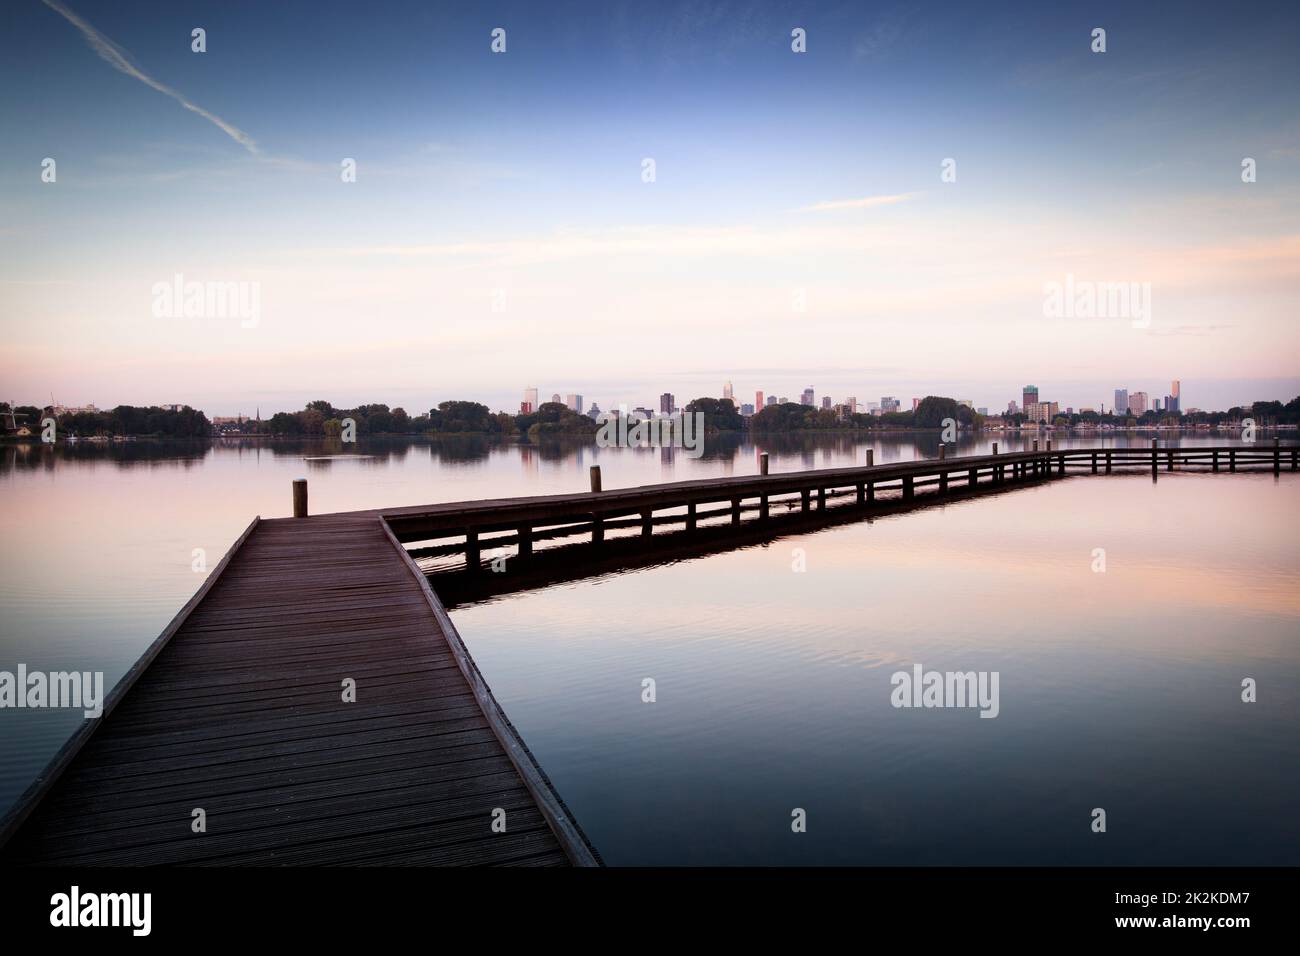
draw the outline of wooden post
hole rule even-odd
[[[1291,471],[1297,471],[1300,464],[1300,451],[1293,447],[1291,458]]]
[[[653,534],[653,513],[651,509],[643,509],[641,512],[642,524],[641,531],[642,537],[651,537]]]
[[[467,570],[472,571],[479,569],[481,562],[481,556],[479,539],[477,530],[472,528],[466,529],[466,562]]]
[[[1280,453],[1280,439],[1276,436],[1273,440],[1274,450],[1274,473],[1279,475],[1281,462]]]
[[[769,457],[768,453],[762,453],[760,456],[760,474],[766,477],[769,473]]]
[[[860,506],[865,503],[865,482],[858,482],[856,485],[856,503]]]
[[[913,477],[909,475],[902,478],[902,490],[904,499],[912,499],[914,495]]]
[[[998,453],[998,442],[993,442],[992,445],[992,455],[997,457]]]
[[[1167,450],[1167,471],[1172,471],[1174,462],[1174,455],[1172,447]]]
[[[867,482],[867,499],[868,503],[874,503],[874,482]]]
[[[690,502],[687,507],[687,530],[692,531],[696,530],[697,524],[697,506],[695,502]]]
[[[1229,450],[1229,472],[1236,472],[1236,454],[1235,450]]]
[[[978,469],[973,467],[969,470],[968,477],[968,485],[973,487],[977,485],[978,481],[977,477]]]
[[[1112,453],[1107,450],[1105,461],[1105,474],[1112,474]]]
[[[590,466],[590,484],[592,492],[597,493],[602,492],[602,483],[600,466]]]
[[[525,557],[531,556],[533,549],[533,543],[532,526],[528,524],[523,524],[518,530],[518,557]]]
[[[1091,456],[1091,473],[1095,475],[1098,471],[1098,454],[1094,451]]]
[[[1219,454],[1217,450],[1212,453],[1212,471],[1217,473],[1219,470]]]
[[[1048,437],[1045,441],[1045,450],[1049,452],[1052,450],[1052,439]]]
[[[741,500],[738,496],[731,499],[731,523],[737,526],[741,521],[741,517],[740,504]]]
[[[874,449],[866,449],[866,467],[874,467]]]
[[[941,443],[938,456],[939,460],[944,460],[946,456],[946,445]]]
[[[1158,440],[1153,438],[1151,441],[1151,447],[1152,451],[1151,458],[1151,464],[1154,471],[1158,466]]]
[[[817,489],[817,511],[824,511],[826,502],[826,490],[823,486]]]
[[[604,538],[603,520],[600,515],[593,513],[592,544],[603,542]],[[591,466],[589,471],[591,491],[596,494],[602,491],[601,471],[600,466]]]
[[[292,487],[293,517],[298,518],[308,517],[308,487],[306,478],[293,479]]]
[[[948,471],[941,471],[939,475],[939,483],[938,487],[941,492],[947,490],[948,482]]]
[[[807,513],[810,509],[810,492],[807,488],[801,491],[801,511]]]
[[[1058,453],[1058,470],[1057,468],[1058,475],[1065,475],[1065,458],[1063,453]]]

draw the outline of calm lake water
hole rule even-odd
[[[786,536],[760,545],[510,595],[452,611],[458,628],[503,707],[609,864],[880,864],[1300,864],[1300,541],[1300,475],[1159,473],[1063,479],[923,510]],[[667,451],[523,446],[464,440],[423,443],[372,440],[344,450],[323,442],[0,446],[6,546],[0,552],[0,670],[103,670],[111,687],[201,583],[195,548],[211,568],[253,517],[287,515],[292,477],[309,477],[313,512],[586,489],[588,465],[600,463],[606,488],[755,471],[758,450],[770,451],[772,472],[860,464],[871,446],[877,463],[937,455],[937,435],[864,442],[842,436],[717,445],[698,460]],[[0,807],[9,805],[77,725],[78,712],[0,710]],[[975,709],[894,709],[891,675],[920,663],[926,670],[999,672],[1000,715],[982,720]],[[1066,439],[1080,447],[1149,446],[1150,435]],[[984,451],[987,439],[969,438],[948,454]],[[1258,703],[1240,701],[1244,677],[1257,681]],[[1091,811],[1107,810],[1107,833],[1091,833]],[[807,833],[791,832],[792,809],[806,810]],[[1181,444],[1229,443],[1225,436],[1182,437]],[[642,702],[644,679],[655,680],[656,702]],[[1096,548],[1105,549],[1106,572],[1094,572]]]

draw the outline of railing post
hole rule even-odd
[[[1097,452],[1094,451],[1091,456],[1091,473],[1095,475],[1098,471],[1098,457]]]
[[[946,456],[946,444],[941,443],[938,456],[939,460],[944,460]]]
[[[1158,466],[1158,439],[1153,438],[1151,441],[1151,466],[1154,471]]]
[[[977,485],[978,481],[977,475],[979,470],[975,467],[973,467],[969,470],[968,479],[968,485],[973,487]]]
[[[913,477],[909,475],[902,478],[902,487],[903,497],[905,500],[913,498],[914,494]]]
[[[298,518],[308,517],[308,487],[306,478],[293,479],[292,489],[293,517]]]
[[[1236,472],[1236,450],[1229,450],[1229,472]]]
[[[810,509],[810,489],[803,489],[801,492],[801,511],[807,513]]]
[[[696,530],[697,524],[697,506],[695,502],[690,502],[687,507],[687,530],[692,531]]]
[[[466,567],[468,571],[474,571],[479,569],[481,564],[481,556],[479,539],[477,530],[470,528],[466,530]]]
[[[769,514],[768,495],[764,492],[760,497],[760,520],[768,518]],[[760,455],[760,474],[766,477],[769,473],[769,456],[767,452]]]
[[[1105,474],[1112,474],[1112,453],[1107,450],[1105,461]]]
[[[1281,462],[1280,453],[1280,439],[1276,436],[1273,440],[1274,450],[1274,473],[1279,475]]]
[[[826,489],[823,487],[819,487],[817,491],[817,511],[824,511],[826,504]]]
[[[1212,471],[1217,473],[1219,470],[1219,453],[1217,450],[1212,453]]]
[[[531,555],[533,548],[532,526],[528,524],[522,524],[518,530],[518,557],[527,557]]]
[[[731,500],[731,521],[733,525],[737,525],[741,523],[740,498],[734,496]]]
[[[856,485],[856,503],[862,506],[865,502],[865,482],[859,481]]]
[[[769,457],[768,453],[762,453],[760,456],[760,475],[765,476],[769,475]]]
[[[651,509],[642,509],[641,514],[642,522],[641,533],[643,537],[651,537],[653,534],[653,513]]]
[[[603,519],[599,514],[593,513],[592,544],[603,542],[604,538]],[[589,471],[591,492],[598,493],[602,491],[601,467],[596,465],[590,467]]]
[[[866,467],[874,467],[874,449],[866,449]]]

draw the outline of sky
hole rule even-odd
[[[803,388],[862,402],[943,394],[1000,410],[1030,382],[1063,407],[1108,407],[1117,386],[1162,398],[1180,378],[1185,409],[1300,395],[1300,7],[1263,2],[1233,13],[1216,4],[514,3],[14,0],[0,15],[0,400],[77,405],[188,403],[217,415],[380,401],[415,412],[455,397],[515,410],[526,386],[613,406],[720,394],[726,380],[744,402],[758,389],[796,399]],[[1076,289],[1123,282],[1135,295],[1120,315],[1052,315],[1049,291],[1068,282]],[[243,284],[245,311],[167,309],[161,297],[180,283]],[[206,53],[192,51],[193,28],[206,30]],[[1105,29],[1106,52],[1092,52],[1096,27]],[[794,29],[804,30],[807,52],[792,51]],[[492,51],[495,28],[505,30],[505,52]],[[1244,159],[1254,159],[1255,182],[1243,182]]]

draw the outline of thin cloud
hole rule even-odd
[[[801,212],[816,212],[868,208],[905,202],[920,195],[914,192],[901,194],[875,196],[853,199],[826,201],[802,207],[792,211]]]
[[[185,108],[207,119],[256,157],[262,154],[254,140],[246,133],[212,113],[191,102],[178,92],[152,78],[137,67],[128,59],[124,51],[75,14],[54,0],[42,0],[46,5],[61,15],[80,31],[97,54],[117,70],[136,79],[180,103]]]

